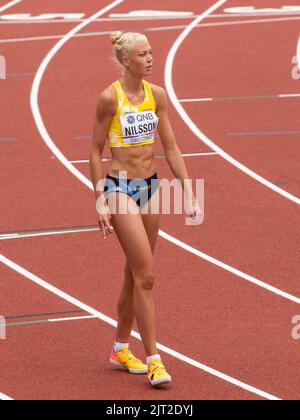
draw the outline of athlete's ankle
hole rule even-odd
[[[146,362],[148,366],[149,366],[149,365],[151,361],[156,359],[161,358],[160,353],[159,355],[156,351],[156,353],[152,353],[152,355],[151,355],[146,358]]]
[[[129,342],[127,341],[115,341],[113,347],[114,351],[117,352],[121,351],[121,349],[125,347],[129,347]]]

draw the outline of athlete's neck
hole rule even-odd
[[[135,94],[136,94],[140,93],[143,89],[143,83],[141,78],[133,76],[131,73],[125,72],[123,76],[123,77],[120,78],[120,80],[124,89],[128,92]]]

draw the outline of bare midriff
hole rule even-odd
[[[152,177],[157,171],[155,160],[154,144],[148,144],[150,145],[137,146],[122,148],[111,148],[112,157],[112,161],[109,168],[108,175],[116,178],[121,177],[121,173],[126,171],[128,179],[146,179]]]

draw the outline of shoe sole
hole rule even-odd
[[[129,373],[136,374],[144,374],[148,373],[148,369],[140,370],[131,369],[116,361],[112,359],[110,359],[110,363],[116,367],[122,370],[125,370],[129,372]]]
[[[148,378],[150,383],[151,383],[152,386],[154,386],[166,384],[171,383],[172,381],[171,377],[166,377],[168,378],[163,378],[155,380],[152,381],[150,378]]]

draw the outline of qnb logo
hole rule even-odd
[[[1,316],[0,317],[0,340],[5,340],[6,338],[6,321],[5,317]]]
[[[292,330],[292,334],[291,334],[293,339],[296,340],[300,340],[300,316],[298,315],[296,316],[294,316],[292,320],[292,325],[293,323],[294,327]]]
[[[4,56],[0,55],[0,80],[5,80],[6,78],[6,60]]]
[[[135,122],[135,117],[134,116],[131,116],[127,117],[127,122],[130,124],[134,124]]]

